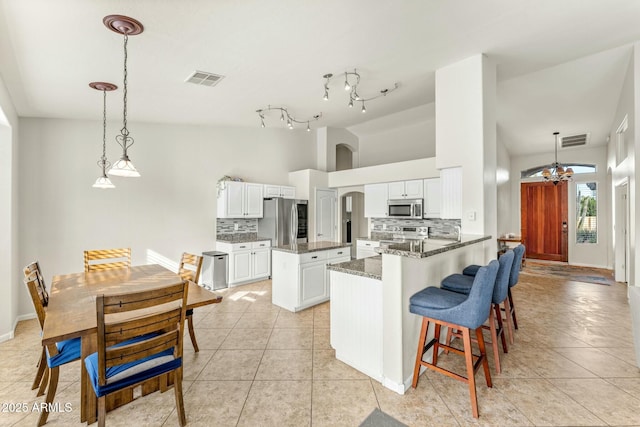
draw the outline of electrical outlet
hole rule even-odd
[[[467,215],[467,219],[470,221],[475,221],[476,219],[476,212],[474,211],[469,211]]]
[[[234,230],[237,231],[239,230],[239,225],[238,223],[234,223]]]
[[[382,229],[385,230],[387,229],[387,224],[382,223],[384,224],[382,224]]]

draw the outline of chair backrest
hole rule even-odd
[[[509,280],[509,287],[512,287],[516,285],[519,279],[519,275],[522,263],[522,259],[525,251],[525,247],[522,243],[513,249],[515,255],[513,263]]]
[[[37,290],[39,294],[39,298],[41,301],[43,306],[45,307],[48,305],[49,295],[46,289],[46,286],[42,272],[39,265],[39,261],[35,261],[25,266],[23,270],[24,274],[24,280],[26,284],[32,274],[37,274],[38,276]]]
[[[203,260],[204,257],[184,252],[186,253],[183,253],[179,268],[179,274],[183,280],[187,280],[193,282],[197,284],[198,283]]]
[[[182,357],[182,343],[184,323],[187,302],[188,282],[182,281],[175,284],[151,290],[113,295],[98,295],[96,300],[97,326],[98,383],[102,386],[106,385],[106,368],[132,362],[172,349],[174,358]],[[134,338],[138,338],[127,345],[116,345]]]
[[[468,298],[461,304],[457,306],[458,315],[458,324],[473,329],[480,327],[486,320],[490,312],[493,292],[500,263],[496,260],[492,260],[488,265],[480,268],[475,276]]]
[[[25,277],[24,281],[31,297],[41,329],[43,328],[46,315],[46,309],[45,311],[46,304],[41,290],[43,286],[40,282],[40,276],[36,270],[27,275],[27,270],[25,267]]]
[[[118,249],[88,250],[84,250],[84,271],[86,272],[99,271],[120,268],[131,268],[131,248],[120,248]]]
[[[500,304],[507,298],[509,286],[509,281],[512,269],[515,254],[513,250],[509,250],[499,257],[499,266],[496,278],[496,282],[494,287],[492,301],[495,304]]]

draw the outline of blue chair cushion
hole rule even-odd
[[[106,383],[103,387],[98,384],[98,357],[97,352],[92,354],[85,359],[85,366],[97,397],[101,397],[118,390],[173,370],[181,366],[183,359],[174,357],[174,350],[171,348],[166,350],[142,359],[120,365],[113,366],[106,369]],[[118,346],[134,343],[148,338],[148,336],[142,336],[118,344]]]
[[[193,314],[193,309],[187,309],[186,312],[185,316],[192,316]]]
[[[462,274],[453,274],[444,278],[441,283],[441,288],[451,291],[465,294],[469,293],[473,284],[474,278],[475,277]]]
[[[481,266],[479,265],[470,265],[464,268],[462,274],[464,275],[471,276],[475,276]]]
[[[463,294],[445,290],[437,287],[428,287],[415,294],[410,298],[410,312],[421,315],[424,310],[430,310],[447,309],[458,305],[466,300],[467,296]]]
[[[50,369],[51,368],[57,367],[80,358],[81,354],[81,337],[68,340],[57,342],[56,345],[59,353],[51,357],[47,348],[47,363]]]

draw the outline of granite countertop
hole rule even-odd
[[[391,245],[387,248],[375,248],[376,252],[383,254],[397,255],[412,258],[423,258],[446,252],[452,250],[491,239],[491,236],[475,235],[462,235],[460,240],[433,239],[415,240]]]
[[[326,269],[359,276],[378,280],[382,280],[382,255],[377,256],[353,260],[346,262],[334,264],[328,264]]]
[[[318,251],[328,250],[349,247],[351,246],[351,243],[332,242],[320,241],[322,242],[296,243],[287,245],[283,245],[275,247],[272,247],[272,250],[277,251],[290,252],[288,253],[300,254]]]
[[[259,241],[270,241],[270,238],[261,238],[256,236],[255,233],[237,233],[239,234],[222,235],[218,235],[216,240],[219,242],[232,244],[235,243],[245,243]]]

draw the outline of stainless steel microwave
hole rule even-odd
[[[395,200],[388,200],[387,207],[387,216],[391,218],[418,219],[422,219],[423,215],[423,199],[397,199]]]

